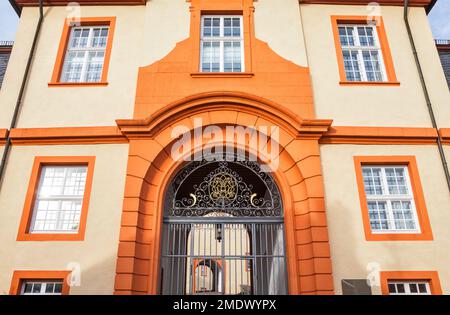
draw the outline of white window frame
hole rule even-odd
[[[429,281],[425,280],[389,280],[387,281],[388,287],[388,291],[389,295],[432,295],[431,291]],[[405,293],[396,293],[398,292],[391,293],[389,290],[389,284],[403,284],[405,289]],[[421,284],[425,284],[427,293],[424,293],[417,292],[415,293],[410,291],[410,284],[417,284],[415,285]]]
[[[21,283],[20,295],[62,295],[64,285],[63,280],[53,279],[55,280],[36,280],[31,279],[27,280],[23,280]],[[28,284],[41,284],[41,288],[39,293],[32,293],[34,292],[25,293],[25,286]],[[46,290],[47,285],[51,285],[49,284],[61,284],[61,292],[55,293],[47,293]]]
[[[361,174],[363,179],[364,192],[366,197],[366,203],[369,219],[369,228],[371,229],[371,233],[376,234],[390,234],[394,233],[399,234],[420,234],[421,230],[417,214],[417,211],[413,192],[409,173],[408,166],[404,165],[362,165],[361,172],[366,168],[381,168],[381,186],[382,184],[383,195],[368,195],[365,191],[364,174]],[[415,223],[416,229],[395,229],[395,221],[391,201],[408,201],[411,205],[412,216]],[[389,190],[385,168],[401,168],[404,170],[406,185],[408,192],[406,195],[392,195],[388,194]],[[386,202],[386,211],[387,219],[390,229],[382,230],[373,230],[370,223],[370,213],[368,203],[372,201],[382,201]]]
[[[61,73],[60,79],[59,79],[61,83],[96,83],[101,82],[104,69],[107,47],[111,29],[110,30],[110,25],[104,24],[106,25],[84,26],[71,26],[69,39],[65,53],[64,61],[63,66]],[[67,69],[68,63],[68,57],[70,52],[84,52],[84,57],[79,81],[70,81],[64,80],[64,75]],[[99,81],[87,81],[86,78],[88,65],[89,55],[90,52],[104,52],[103,62],[102,67],[101,73]],[[89,46],[81,48],[71,48],[70,45],[72,41],[75,30],[83,30],[85,29],[89,29],[89,35],[87,41]],[[95,28],[108,28],[108,35],[105,47],[92,47],[93,35]]]
[[[245,72],[244,44],[243,23],[243,15],[202,15],[201,18],[200,48],[200,60],[199,71],[206,73],[224,73],[224,41],[228,42],[231,41],[236,42],[240,42],[241,52],[241,71],[239,72],[235,71],[230,73],[238,73]],[[203,41],[212,42],[220,42],[220,68],[219,72],[203,71],[202,67],[203,61]],[[224,18],[240,18],[240,37],[233,37],[235,36],[225,37],[224,34]],[[214,36],[204,37],[204,22],[205,18],[220,18],[220,35],[215,37]]]
[[[38,185],[36,188],[36,195],[30,224],[29,233],[34,234],[76,234],[79,232],[81,221],[81,213],[83,210],[83,208],[80,209],[80,218],[78,222],[78,230],[65,230],[61,229],[51,230],[34,230],[34,228],[38,211],[37,206],[40,193],[40,189],[44,180],[43,172],[41,171]],[[51,201],[56,201],[63,202],[61,201],[80,200],[81,204],[82,206],[86,192],[87,181],[85,183],[84,192],[82,196],[60,195],[53,197],[54,196],[49,196],[45,198],[41,198]],[[87,177],[89,169],[87,165],[45,165],[42,167],[64,168],[64,180],[67,181],[67,176],[68,168],[71,167],[85,168]],[[58,217],[62,215],[64,211],[60,209],[58,213]],[[62,223],[58,218],[57,222]]]
[[[355,51],[358,53],[357,55],[359,70],[361,77],[361,81],[349,81],[352,82],[387,82],[388,80],[385,63],[382,52],[381,43],[380,43],[376,25],[366,24],[353,24],[337,23],[338,38],[341,48],[341,52],[344,63],[343,50]],[[367,72],[365,67],[363,55],[363,51],[372,51],[377,49],[380,62],[380,68],[382,76],[382,81],[369,81],[367,77]],[[358,27],[368,27],[372,28],[373,32],[374,42],[374,46],[361,46],[360,41],[358,34]],[[339,31],[339,27],[346,27],[353,28],[353,34],[354,46],[343,46],[340,40]],[[344,72],[347,77],[344,64]]]

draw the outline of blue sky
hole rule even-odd
[[[430,21],[434,37],[438,39],[450,39],[450,0],[438,0],[435,6],[429,16]],[[17,18],[16,14],[9,4],[8,0],[0,0],[0,41],[5,40],[14,40],[16,31],[18,18]]]

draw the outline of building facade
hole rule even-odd
[[[68,1],[44,2],[41,19],[37,0],[15,0],[21,11],[19,27],[0,95],[0,151],[3,155],[0,197],[0,292],[4,294],[443,294],[450,294],[450,230],[450,187],[445,159],[450,157],[450,94],[426,15],[428,0],[410,0],[405,24],[403,1],[380,1],[378,6],[368,6],[370,1],[312,0],[80,0],[78,5],[67,6]],[[416,63],[413,47],[417,50],[420,70]]]

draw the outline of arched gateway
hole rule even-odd
[[[287,277],[285,253],[284,228],[282,200],[277,185],[269,174],[262,171],[258,163],[239,156],[226,156],[219,159],[206,158],[199,161],[190,162],[181,169],[172,180],[165,195],[165,203],[161,249],[160,292],[164,294],[287,294]]]

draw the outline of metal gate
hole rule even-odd
[[[166,195],[166,205],[163,223],[160,284],[160,293],[165,294],[230,294],[234,295],[267,294],[287,294],[287,279],[285,253],[284,230],[281,201],[278,189],[270,175],[261,171],[257,163],[245,160],[238,161],[235,156],[232,161],[200,161],[192,162],[178,173]]]

